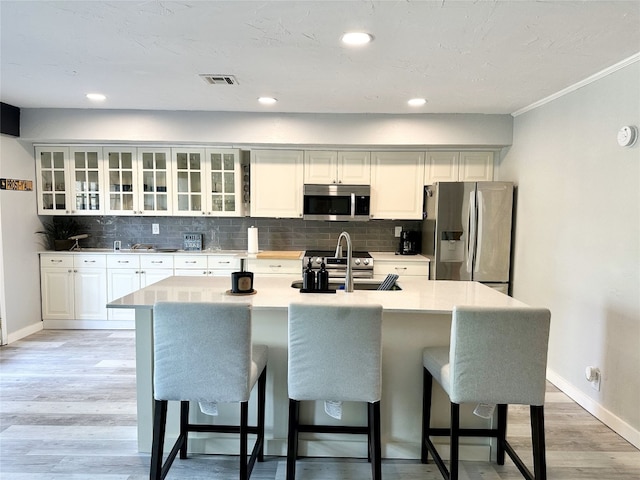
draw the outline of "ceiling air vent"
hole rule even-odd
[[[200,74],[199,76],[205,81],[209,84],[214,85],[237,85],[238,83],[237,79],[233,75],[213,74]]]

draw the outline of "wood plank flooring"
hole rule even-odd
[[[0,348],[0,480],[138,480],[148,478],[149,456],[136,451],[135,370],[134,331],[46,330]],[[640,452],[549,384],[545,409],[546,421],[548,476],[550,480],[640,480]],[[298,464],[298,480],[360,480],[370,478],[369,464],[362,460],[322,459],[301,459]],[[237,457],[201,456],[175,461],[167,479],[237,479]],[[384,479],[423,480],[439,480],[441,476],[433,464],[423,465],[416,461],[383,460]],[[508,459],[503,467],[487,462],[461,462],[461,480],[512,480],[521,478],[515,466]],[[527,408],[510,407],[509,438],[525,460],[530,458],[528,442],[529,425]],[[256,464],[252,478],[256,480],[285,480],[285,463],[282,457],[268,457],[264,463]]]

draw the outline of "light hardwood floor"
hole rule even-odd
[[[148,478],[149,455],[137,453],[136,442],[134,331],[58,331],[46,330],[0,348],[0,480],[135,480]],[[640,452],[586,412],[549,383],[545,410],[546,422],[548,477],[552,480],[640,480]],[[298,480],[360,480],[370,478],[370,467],[364,460],[301,459],[298,464]],[[209,456],[200,455],[186,460],[176,460],[167,479],[237,479],[237,459],[233,457]],[[433,480],[442,478],[433,464],[423,465],[416,461],[383,460],[384,479]],[[461,480],[509,480],[522,478],[509,459],[503,467],[487,462],[461,462]],[[529,423],[526,409],[510,407],[509,438],[525,460],[530,458],[528,443]],[[284,458],[268,457],[264,463],[256,464],[252,478],[256,480],[284,480]]]

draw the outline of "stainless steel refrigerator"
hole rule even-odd
[[[422,253],[431,256],[430,278],[438,280],[465,280],[478,281],[507,294],[509,289],[513,195],[513,184],[508,182],[439,182],[433,185],[425,187],[425,217],[422,230]]]

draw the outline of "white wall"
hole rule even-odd
[[[196,143],[209,143],[227,145],[305,145],[388,146],[458,145],[501,146],[511,144],[513,120],[510,115],[449,114],[427,115],[387,115],[277,114],[185,111],[179,112],[52,109],[23,109],[21,113],[21,138],[35,141],[74,142],[103,142],[108,141]]]
[[[0,135],[0,178],[32,180],[34,188],[32,192],[0,190],[0,308],[2,308],[3,334],[3,342],[11,342],[42,329],[40,303],[38,250],[42,249],[38,236],[34,233],[41,229],[42,225],[37,216],[35,189],[35,171],[33,153],[31,144],[25,145],[13,137]]]
[[[529,304],[549,307],[552,313],[549,359],[550,379],[585,407],[640,448],[640,143],[624,148],[617,145],[616,134],[622,125],[640,125],[640,61],[636,63],[552,102],[515,118],[513,144],[500,166],[501,179],[516,181],[518,186],[514,268],[514,296]],[[603,376],[601,391],[594,390],[584,377],[586,366],[600,367]]]

